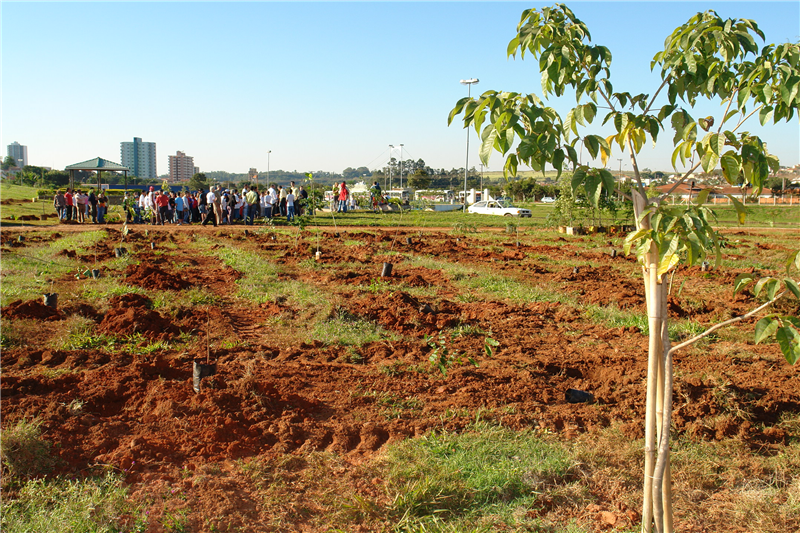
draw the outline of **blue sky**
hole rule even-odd
[[[252,2],[230,3],[194,2],[51,2],[2,2],[2,147],[14,141],[28,146],[30,164],[59,168],[98,156],[120,162],[120,142],[139,137],[157,144],[159,175],[168,172],[168,156],[181,149],[204,171],[246,172],[251,167],[289,170],[341,172],[345,167],[381,168],[390,158],[389,144],[404,144],[403,159],[423,159],[433,168],[463,168],[466,154],[466,134],[459,124],[447,125],[447,114],[467,90],[458,80],[473,77],[481,79],[471,90],[473,95],[490,89],[542,93],[535,61],[506,58],[506,47],[525,8],[553,5],[545,2]],[[700,10],[715,9],[722,17],[753,18],[764,32],[768,43],[800,40],[800,6],[799,2],[597,2],[567,3],[589,27],[594,42],[609,47],[613,53],[612,81],[616,90],[652,93],[659,84],[659,74],[649,72],[650,61],[670,32]],[[790,124],[761,128],[755,120],[748,130],[759,133],[785,166],[800,163],[800,127],[796,116]],[[639,158],[641,168],[670,169],[671,135],[664,135],[656,150],[646,146]],[[468,165],[478,167],[478,138],[472,133]],[[569,98],[549,103],[564,114],[575,102]],[[694,116],[721,113],[717,104],[703,106]],[[502,157],[494,153],[488,169],[502,169]],[[630,168],[627,154],[615,153],[612,159],[623,158],[623,168]]]

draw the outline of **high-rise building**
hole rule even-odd
[[[152,142],[142,142],[142,138],[134,137],[133,142],[121,142],[121,161],[122,165],[131,169],[132,175],[139,178],[152,179],[157,179],[156,160],[156,143]]]
[[[12,157],[16,162],[16,166],[21,168],[28,165],[28,161],[27,146],[21,145],[16,141],[11,144],[7,146],[7,155]]]
[[[177,150],[176,155],[169,155],[169,179],[172,181],[183,181],[191,179],[194,173],[193,156],[188,156],[183,152]]]

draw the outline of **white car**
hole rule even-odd
[[[526,217],[530,218],[532,214],[530,210],[512,206],[509,202],[498,201],[494,200],[476,202],[467,208],[468,213],[510,216]]]
[[[555,199],[551,197],[544,197],[539,201],[542,203],[554,203],[555,201]]]

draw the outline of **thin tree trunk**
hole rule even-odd
[[[662,353],[666,379],[664,385],[664,415],[662,437],[666,438],[667,445],[665,461],[665,467],[661,482],[664,519],[664,532],[673,533],[673,519],[671,473],[671,464],[669,443],[670,439],[671,418],[673,405],[672,400],[673,382],[674,384],[673,361],[670,351],[671,345],[668,328],[669,323],[668,308],[668,283],[662,283],[662,314],[663,318],[661,335]]]
[[[658,371],[660,356],[659,350],[660,340],[660,324],[658,323],[657,272],[658,253],[654,243],[647,257],[648,266],[645,275],[646,280],[645,284],[648,311],[649,337],[647,387],[645,423],[645,450],[644,489],[642,519],[642,531],[648,533],[652,532],[652,523],[655,516],[653,477],[655,466],[656,440],[656,408],[658,392]]]

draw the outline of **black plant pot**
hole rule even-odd
[[[387,277],[391,276],[393,264],[392,263],[384,262],[382,268],[381,277]]]
[[[216,374],[216,364],[212,363],[208,364],[202,363],[198,360],[194,360],[193,365],[193,389],[195,393],[199,393],[201,390],[201,382],[203,377],[211,376]]]
[[[584,391],[576,389],[568,389],[565,394],[565,398],[567,402],[572,403],[594,403],[594,397],[591,393]]]
[[[58,293],[44,293],[43,296],[43,301],[44,305],[52,308],[57,310]]]

